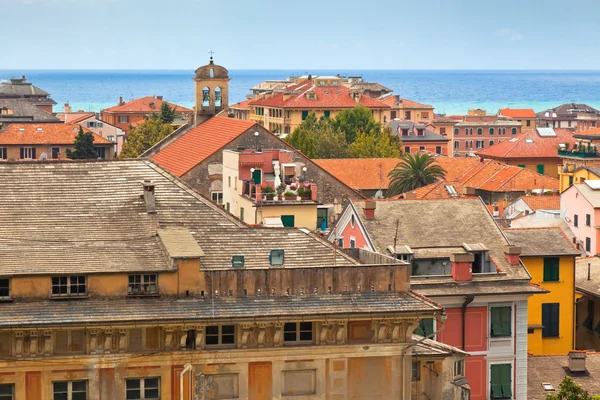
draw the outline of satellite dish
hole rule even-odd
[[[47,153],[43,152],[42,152],[39,159],[40,161],[44,161],[48,159],[48,157]]]
[[[383,198],[383,193],[381,189],[377,191],[373,197],[375,199],[379,199]]]

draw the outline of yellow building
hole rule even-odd
[[[531,276],[531,283],[546,289],[548,293],[534,295],[528,299],[528,352],[535,355],[566,354],[575,347],[575,281],[575,258],[581,254],[573,246],[560,228],[522,228],[504,230],[510,243],[522,247],[521,260]]]
[[[571,135],[575,141],[571,146],[562,145],[558,150],[558,154],[562,161],[558,171],[560,176],[560,189],[561,193],[573,184],[581,183],[585,180],[592,179],[597,179],[600,175],[600,154],[597,149],[600,144],[600,128],[578,133]]]
[[[0,345],[0,398],[14,400],[87,399],[110,400],[133,399],[155,400],[230,399],[270,400],[321,399],[411,398],[413,348],[428,344],[414,339],[412,333],[422,318],[436,318],[441,328],[445,321],[442,307],[410,291],[410,265],[356,248],[352,257],[317,237],[295,229],[264,229],[248,227],[146,159],[121,161],[10,163],[0,164],[0,176],[5,188],[0,194],[0,228],[2,239]],[[458,385],[449,377],[442,357],[414,372],[425,379],[432,370],[446,378],[436,380],[442,387]],[[450,398],[440,390],[434,399],[460,399],[460,389]],[[453,350],[451,355],[464,364],[464,354]]]
[[[388,94],[379,98],[380,101],[386,104],[390,107],[388,119],[393,120],[411,121],[418,123],[423,123],[432,121],[435,117],[434,112],[434,108],[432,105],[424,104],[402,98],[399,95]]]
[[[535,113],[533,109],[517,109],[506,108],[498,110],[497,117],[515,120],[521,123],[523,131],[530,129],[535,129],[537,125],[537,118]]]
[[[257,122],[276,134],[291,134],[309,114],[314,113],[317,118],[334,118],[340,111],[362,105],[370,109],[376,122],[385,123],[390,119],[389,114],[390,106],[376,99],[365,95],[362,90],[354,90],[345,86],[342,78],[336,77],[317,77],[313,78],[299,81],[298,83],[287,87],[283,92],[266,94],[247,103],[250,109],[248,116],[249,120]]]

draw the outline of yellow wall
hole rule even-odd
[[[522,261],[532,276],[531,283],[538,284],[551,293],[534,295],[528,299],[528,325],[542,325],[542,303],[560,303],[559,326],[559,338],[542,338],[542,332],[540,328],[535,329],[533,334],[528,334],[528,351],[534,355],[553,354],[566,354],[574,348],[573,340],[575,327],[574,314],[575,291],[574,280],[575,257],[561,257],[559,267],[559,282],[543,282],[543,257],[521,257]]]
[[[573,172],[568,172],[563,171],[561,167],[557,168],[560,172],[560,192],[562,192],[570,187],[570,177],[573,177],[572,182],[573,184],[577,184],[582,183],[586,180],[595,179],[600,179],[600,177],[593,173],[585,169],[581,169]]]
[[[270,206],[262,206],[262,216],[267,217],[286,215],[295,215],[295,227],[302,228],[306,228],[312,230],[317,230],[317,204],[312,205],[302,205]],[[258,208],[258,220],[262,220],[260,213],[261,213],[261,208]]]
[[[544,165],[544,175],[550,176],[554,178],[559,178],[558,167],[560,162],[556,161],[554,162],[547,160],[525,159],[517,161],[513,160],[498,160],[510,165],[518,166],[521,165],[525,165],[525,168],[535,172],[537,172],[537,165],[540,164]],[[542,186],[540,183],[540,187]]]

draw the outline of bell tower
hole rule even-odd
[[[224,110],[228,110],[228,85],[230,80],[227,69],[214,63],[211,51],[211,55],[209,64],[199,67],[195,72],[195,112],[194,125],[197,125]]]

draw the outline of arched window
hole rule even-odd
[[[454,141],[454,148],[457,149],[459,148],[459,141]]]
[[[454,131],[455,136],[458,136],[459,134],[459,129],[457,128],[455,128]]]
[[[489,130],[489,134],[492,135],[494,135],[494,128],[490,128]]]
[[[214,78],[214,69],[211,68],[209,72],[210,76],[209,74],[210,78]]]
[[[477,128],[477,133],[478,135],[482,135],[482,128],[480,127],[481,128]]]
[[[512,128],[512,133],[514,136],[517,132],[517,128]]]
[[[494,140],[490,140],[489,143],[490,146],[493,146],[494,144]]]
[[[210,90],[208,87],[204,87],[203,92],[202,102],[202,106],[204,106],[208,107],[210,104]]]
[[[221,88],[217,86],[215,89],[215,107],[221,107],[222,103],[221,96]]]

